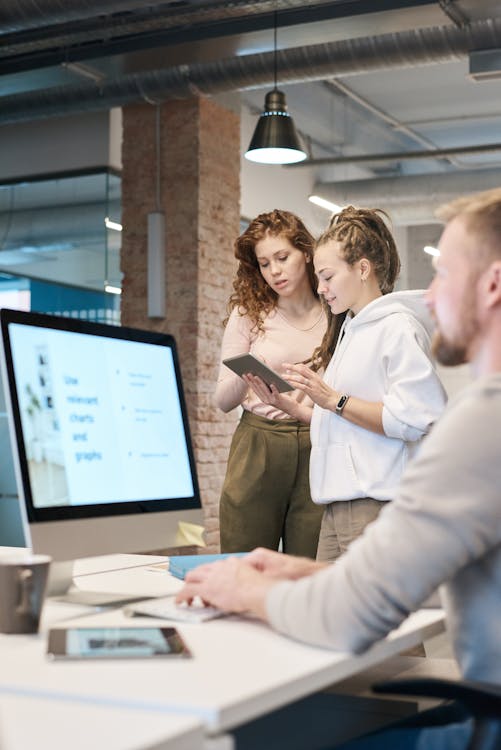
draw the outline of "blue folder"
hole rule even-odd
[[[186,573],[201,565],[225,559],[229,557],[243,557],[248,553],[232,553],[230,554],[217,554],[195,555],[174,556],[169,558],[169,573],[182,580],[185,578]]]

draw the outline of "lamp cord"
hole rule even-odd
[[[277,90],[277,11],[275,8],[274,13],[274,90]]]

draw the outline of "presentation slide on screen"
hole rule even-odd
[[[40,507],[118,502],[191,496],[193,491],[189,461],[172,355],[169,347],[58,330],[9,324],[15,375],[34,505]]]

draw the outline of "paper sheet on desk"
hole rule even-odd
[[[189,545],[193,545],[201,547],[205,547],[206,545],[204,537],[204,527],[200,525],[182,521],[179,521],[176,536],[175,542],[177,546]]]

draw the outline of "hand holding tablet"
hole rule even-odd
[[[239,376],[249,373],[253,375],[258,376],[269,386],[273,384],[281,394],[282,393],[293,390],[294,387],[263,362],[249,353],[248,353],[224,359],[223,363]]]

